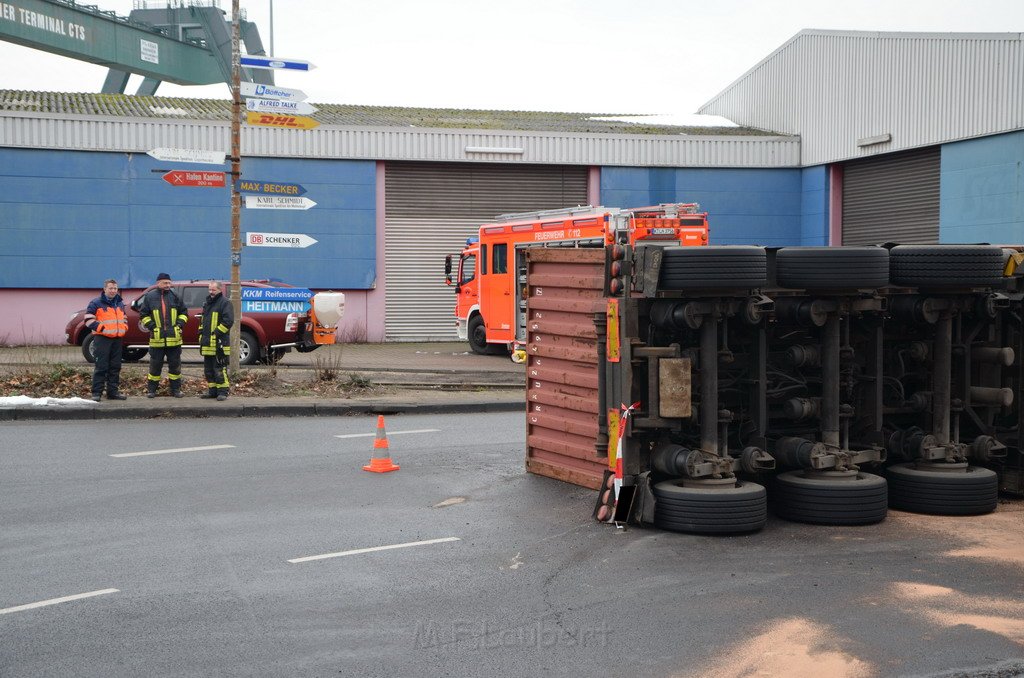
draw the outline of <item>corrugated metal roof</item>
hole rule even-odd
[[[798,135],[802,138],[802,164],[806,166],[933,145],[1024,128],[1024,33],[927,33],[806,30],[801,31],[700,108],[699,113],[720,115],[744,126]]]
[[[326,104],[314,116],[322,125],[309,131],[242,125],[242,147],[244,155],[304,158],[396,160],[673,167],[798,167],[800,138],[765,134],[735,127],[681,127],[641,125],[604,119],[608,114],[394,108]],[[49,93],[0,90],[0,146],[119,152],[143,152],[161,147],[224,151],[230,148],[230,105],[229,101],[122,95]]]
[[[721,126],[670,126],[618,121],[607,118],[638,117],[636,113],[592,113],[444,109],[329,104],[313,104],[320,110],[311,116],[323,125],[501,130],[623,134],[692,135],[726,135],[730,136],[761,135],[760,131],[741,127]],[[230,121],[231,100],[198,99],[118,94],[47,92],[0,90],[0,111],[13,111],[75,115],[94,115],[136,118],[162,118],[213,121]]]

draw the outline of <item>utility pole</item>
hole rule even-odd
[[[232,75],[231,90],[232,94],[231,121],[231,269],[230,299],[235,320],[230,331],[230,373],[237,373],[239,369],[239,361],[241,314],[241,293],[240,278],[241,248],[240,227],[241,197],[237,187],[241,174],[241,150],[240,146],[241,108],[240,83],[241,76],[240,59],[240,17],[239,0],[232,0]],[[249,347],[251,351],[257,347]]]

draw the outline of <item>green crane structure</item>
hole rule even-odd
[[[183,85],[204,85],[231,81],[231,25],[216,0],[170,0],[151,2],[137,1],[135,9],[126,17],[72,0],[0,0],[0,39],[25,46],[109,67],[101,92],[106,93],[124,93],[131,73],[145,76],[136,94],[153,95],[162,81]],[[248,54],[266,55],[255,23],[241,20],[240,33]],[[242,78],[251,82],[273,84],[273,72],[268,70],[243,69]]]

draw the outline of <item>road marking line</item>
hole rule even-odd
[[[435,432],[439,432],[441,429],[417,429],[419,430],[396,431],[387,431],[386,435],[390,436],[394,435],[413,434]],[[342,439],[369,437],[375,437],[377,433],[362,433],[358,434],[351,434],[335,435],[334,437]]]
[[[351,550],[340,552],[297,558],[286,561],[293,564],[332,558],[381,551],[411,547],[447,542],[460,541],[459,537],[448,537],[436,539],[399,544]]]
[[[54,605],[66,602],[118,592],[118,589],[111,588],[62,597],[18,606],[2,609],[0,609],[0,615],[17,612]]]
[[[178,448],[138,452],[113,454],[108,456],[118,458],[146,456],[186,452],[214,450],[234,448],[234,445],[225,444],[223,445],[217,445],[196,447],[184,448]]]

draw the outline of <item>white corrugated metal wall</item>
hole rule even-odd
[[[805,30],[793,38],[702,107],[699,112],[721,115],[742,125],[788,134],[799,134],[802,139],[801,165],[807,166],[915,148],[1024,128],[1024,39],[1020,33],[978,34],[894,33]],[[890,141],[861,145],[871,138],[889,135]]]
[[[555,164],[692,167],[798,167],[801,141],[794,137],[764,136],[687,136],[488,131],[448,129],[419,129],[396,127],[347,127],[323,125],[310,131],[297,131],[245,126],[242,130],[242,146],[245,156],[391,160],[495,162],[506,164],[551,163]],[[0,144],[11,147],[144,153],[158,147],[216,150],[230,149],[229,126],[227,122],[142,118],[128,118],[0,111]],[[522,149],[517,153],[489,153],[486,149]]]
[[[456,262],[467,237],[476,235],[480,224],[492,221],[498,214],[581,205],[587,202],[587,168],[571,166],[391,162],[385,167],[385,265],[386,341],[452,340],[456,338],[453,288],[445,285],[442,265],[446,254],[453,254]]]

